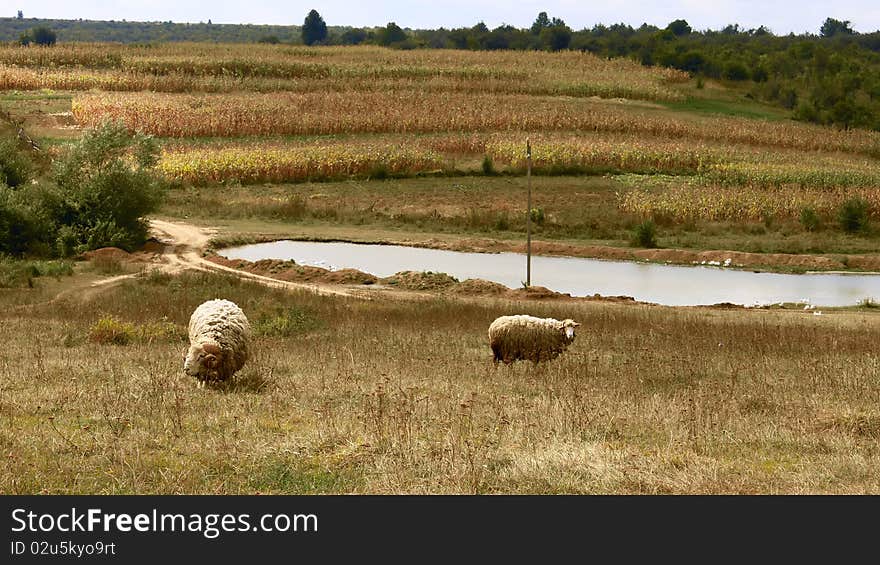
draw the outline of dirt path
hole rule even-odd
[[[351,296],[364,297],[363,293],[346,289],[332,288],[326,285],[299,283],[275,279],[257,274],[242,271],[208,261],[202,257],[201,253],[211,239],[212,230],[187,224],[157,220],[150,220],[151,231],[159,241],[166,245],[161,257],[162,263],[158,268],[164,272],[174,273],[189,269],[202,271],[225,272],[275,288],[308,290],[324,296]],[[123,279],[134,275],[129,275],[101,281],[107,283],[114,282],[114,279]]]

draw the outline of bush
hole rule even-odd
[[[50,28],[43,26],[39,26],[31,30],[29,35],[33,42],[42,46],[51,46],[55,44],[57,39],[56,33]]]
[[[106,315],[93,325],[89,333],[89,340],[95,343],[103,344],[126,345],[132,341],[135,335],[135,329],[132,324],[119,321],[114,318]]]
[[[168,320],[166,317],[161,320],[146,323],[139,326],[135,329],[135,334],[140,341],[150,344],[155,343],[169,343],[182,342],[188,340],[188,335],[186,329],[179,326]]]
[[[482,164],[482,170],[485,175],[490,176],[497,174],[495,169],[493,161],[489,155],[485,155]]]
[[[55,245],[59,251],[75,247],[76,253],[111,245],[130,251],[143,243],[147,236],[147,225],[143,217],[158,208],[164,195],[164,186],[152,173],[158,158],[158,146],[153,138],[139,134],[130,134],[123,125],[108,122],[91,130],[87,130],[77,144],[55,164],[54,179],[58,189],[52,215],[59,220],[59,226],[69,226],[58,236],[64,238]]]
[[[656,233],[656,226],[652,219],[648,219],[639,224],[635,228],[632,243],[635,246],[647,248],[657,248]]]
[[[20,255],[28,251],[33,241],[39,237],[35,222],[25,202],[22,201],[21,195],[4,185],[0,184],[0,252],[12,255]]]
[[[531,221],[535,224],[540,226],[544,224],[545,219],[545,215],[544,211],[542,207],[531,208],[530,215]]]
[[[320,327],[320,321],[309,312],[298,308],[287,308],[259,318],[254,321],[253,328],[256,335],[264,336],[283,337],[287,337],[303,333]]]
[[[800,217],[800,222],[806,231],[811,232],[816,231],[820,226],[820,219],[814,208],[806,207],[801,210]]]
[[[847,200],[842,204],[838,214],[839,223],[842,229],[847,233],[856,233],[866,230],[868,223],[868,217],[869,203],[861,197],[854,197]]]
[[[0,141],[0,183],[6,184],[8,187],[15,188],[22,185],[30,179],[32,170],[32,166],[29,160],[19,149],[17,141],[13,138]]]
[[[722,77],[728,80],[737,81],[742,81],[749,78],[749,72],[745,65],[739,62],[729,62],[724,67],[722,73]]]

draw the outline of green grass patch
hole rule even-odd
[[[790,113],[782,109],[762,104],[745,99],[738,100],[734,99],[730,100],[699,98],[690,98],[681,102],[669,102],[662,104],[673,111],[707,115],[717,115],[778,121],[779,120],[790,119]]]
[[[250,481],[249,488],[257,492],[267,492],[281,494],[324,494],[353,492],[362,482],[362,477],[353,469],[347,467],[339,469],[323,468],[316,464],[297,462],[286,459],[282,460],[271,460],[258,470]]]

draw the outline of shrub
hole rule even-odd
[[[258,318],[253,322],[253,329],[255,334],[263,336],[286,337],[302,333],[318,328],[320,325],[319,320],[314,317],[311,313],[299,308],[286,308]]]
[[[385,164],[377,164],[369,171],[368,175],[370,179],[375,179],[380,180],[385,179],[389,177],[389,170]]]
[[[75,243],[76,251],[81,252],[102,247],[113,246],[130,251],[146,241],[147,225],[143,217],[158,208],[164,194],[164,185],[151,173],[158,159],[158,146],[152,138],[139,134],[131,134],[120,124],[108,122],[85,132],[79,142],[55,164],[54,177],[58,190],[53,214],[61,224],[70,227],[63,232],[64,241],[55,246],[66,251]]]
[[[183,328],[165,318],[161,320],[146,323],[138,326],[135,331],[137,338],[141,341],[150,344],[158,342],[164,342],[171,343],[184,341],[188,339],[187,331]]]
[[[6,253],[12,255],[20,255],[27,251],[34,240],[38,238],[38,230],[32,217],[21,195],[0,183],[0,253]]]
[[[820,220],[818,215],[814,209],[809,207],[806,207],[801,210],[800,217],[800,222],[806,231],[811,232],[816,231],[820,226]]]
[[[868,218],[869,203],[861,197],[852,197],[843,202],[838,213],[838,218],[841,228],[847,233],[855,233],[863,231],[867,228]]]
[[[0,183],[5,184],[11,188],[15,188],[23,184],[29,180],[32,172],[32,166],[30,161],[19,149],[17,141],[13,138],[0,141]]]
[[[135,335],[135,329],[132,324],[119,321],[114,318],[109,316],[105,316],[96,322],[89,331],[89,340],[95,343],[103,344],[126,345],[132,341]]]
[[[728,80],[737,81],[742,81],[749,78],[749,72],[745,65],[739,62],[729,62],[724,67],[722,73],[722,77]]]
[[[482,164],[482,170],[485,175],[490,176],[495,175],[496,172],[492,158],[488,155],[485,155]]]
[[[647,248],[657,248],[656,233],[656,226],[652,219],[647,219],[636,226],[634,232],[632,243],[635,246]]]
[[[73,274],[73,268],[71,263],[67,261],[28,261],[16,260],[0,257],[0,288],[14,288],[33,287],[35,278],[46,276],[58,278],[62,276],[68,276]]]
[[[544,224],[545,218],[545,214],[543,208],[539,207],[535,208],[532,208],[530,212],[530,217],[532,222],[539,226]]]

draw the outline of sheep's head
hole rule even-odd
[[[562,330],[564,334],[566,340],[569,344],[574,340],[576,332],[576,328],[580,326],[580,324],[571,319],[567,319],[562,321]]]
[[[185,357],[184,364],[184,370],[186,374],[192,376],[205,380],[216,380],[219,375],[218,367],[220,367],[223,354],[221,349],[218,344],[211,342],[202,344],[194,344],[190,346]]]

